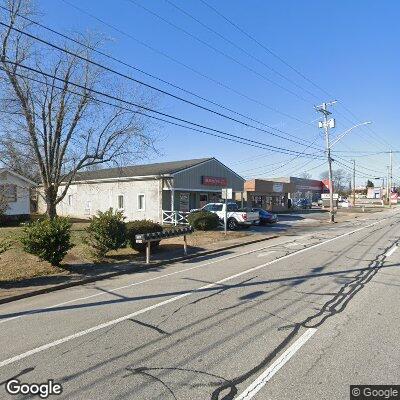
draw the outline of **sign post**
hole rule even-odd
[[[225,203],[224,220],[224,232],[226,236],[227,234],[227,201],[228,199],[232,199],[233,191],[232,193],[232,188],[223,188],[222,191],[221,195],[222,199],[225,199]]]

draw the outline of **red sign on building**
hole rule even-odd
[[[322,187],[323,192],[328,192],[329,194],[332,184],[332,182],[328,179],[324,179],[321,181]]]
[[[216,177],[206,176],[202,176],[202,183],[203,185],[212,186],[221,186],[226,187],[227,185],[227,179],[222,177]]]

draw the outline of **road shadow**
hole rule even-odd
[[[323,277],[334,277],[354,272],[358,273],[372,269],[368,265],[367,267],[339,270],[327,272],[314,272],[304,275],[295,275],[286,277],[264,280],[253,282],[246,281],[238,284],[221,284],[206,288],[171,291],[135,296],[120,296],[116,293],[110,291],[106,292],[116,297],[110,300],[105,300],[88,303],[83,303],[72,305],[65,305],[48,308],[39,308],[27,311],[22,311],[0,314],[0,320],[8,318],[18,317],[24,315],[28,315],[46,313],[51,313],[70,310],[76,310],[108,305],[152,299],[161,299],[173,297],[192,292],[201,293],[212,293],[216,291],[220,291],[222,286],[225,290],[231,288],[255,288],[256,297],[260,296],[262,291],[259,287],[265,290],[265,285],[278,283],[287,286],[295,287],[311,279],[317,279]],[[379,269],[383,270],[387,268],[399,267],[399,264],[388,264],[380,266]],[[101,292],[105,290],[98,288]]]

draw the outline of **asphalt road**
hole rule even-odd
[[[268,241],[239,248],[223,253],[134,274],[42,295],[0,306],[0,398],[31,398],[6,394],[4,382],[16,376],[21,382],[45,382],[50,378],[64,386],[62,394],[50,398],[75,399],[172,399],[349,399],[349,384],[399,384],[400,350],[398,344],[398,331],[400,324],[400,251],[396,251],[400,235],[398,227],[400,214],[397,210],[367,216],[354,221],[292,234]]]

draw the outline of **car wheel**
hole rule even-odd
[[[232,219],[229,219],[227,223],[228,227],[228,229],[232,231],[237,229],[238,227],[238,225],[235,219],[231,218]]]

